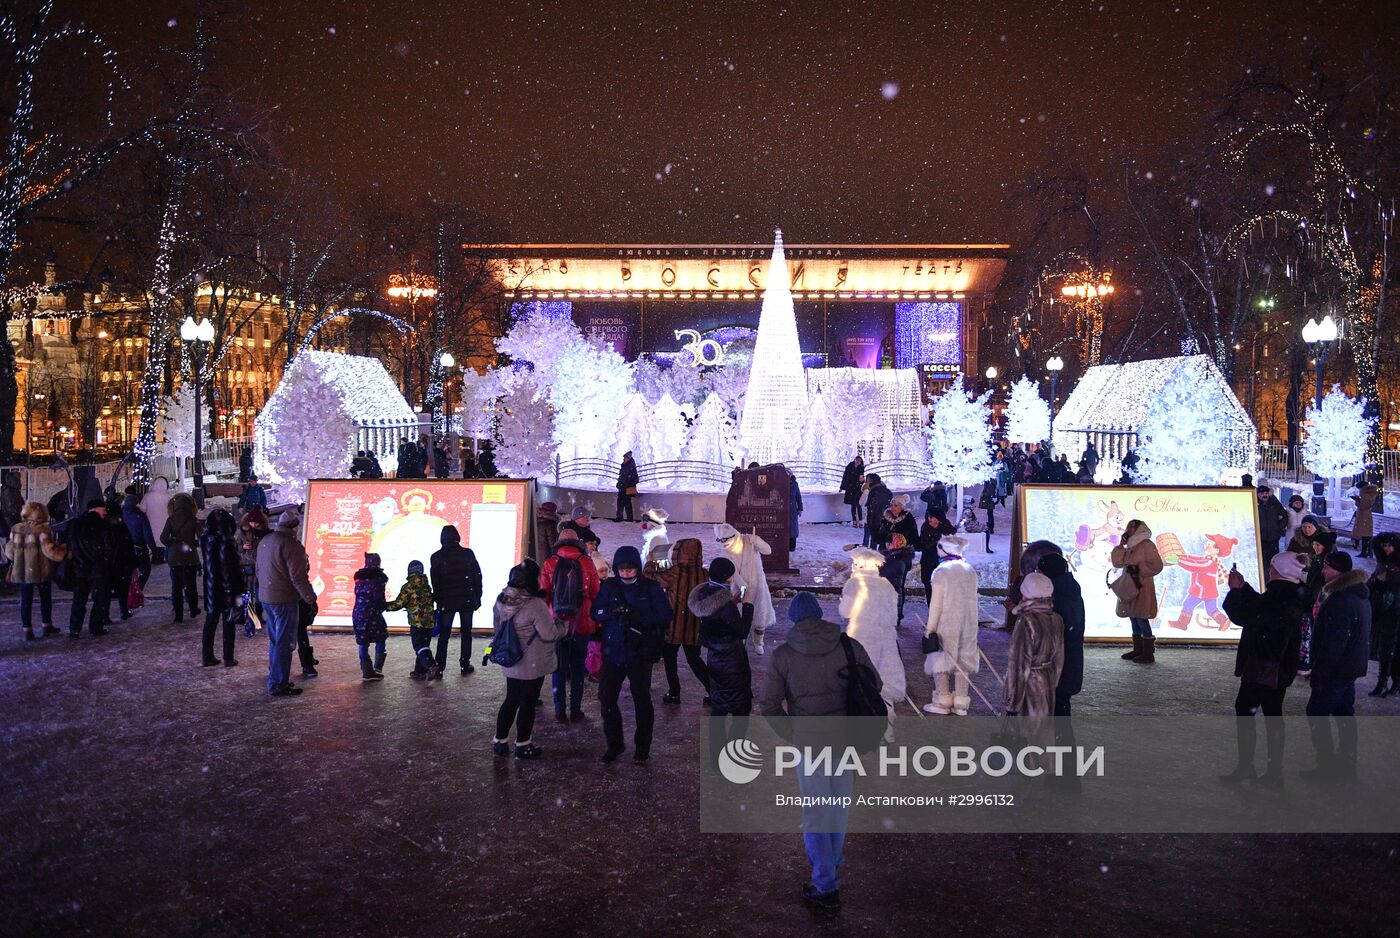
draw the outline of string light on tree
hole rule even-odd
[[[780,462],[792,455],[793,444],[801,430],[808,404],[807,385],[799,343],[788,269],[785,257],[781,230],[776,230],[740,427],[740,440],[748,459],[763,464]]]

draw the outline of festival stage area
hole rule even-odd
[[[1400,836],[892,836],[854,835],[847,842],[841,920],[819,925],[797,899],[807,871],[799,836],[706,836],[697,831],[699,689],[682,665],[685,701],[679,709],[658,703],[657,740],[650,765],[602,767],[597,701],[586,701],[590,722],[562,727],[545,716],[535,734],[546,753],[535,763],[492,758],[488,747],[503,681],[496,667],[426,685],[409,681],[409,639],[391,637],[385,682],[362,684],[349,635],[316,636],[321,673],[296,700],[269,700],[264,693],[266,642],[238,640],[239,668],[199,668],[198,626],[171,624],[167,602],[157,601],[101,639],[22,641],[14,599],[0,603],[0,749],[5,755],[0,781],[1,935],[520,935],[539,931],[645,934],[946,934],[1069,933],[1388,932],[1395,922],[1389,895],[1400,856]],[[1127,666],[1113,647],[1091,646],[1077,713],[1228,713],[1235,693],[1233,648],[1160,649],[1154,668]],[[906,621],[900,641],[915,700],[929,699],[914,625]],[[1400,700],[1367,698],[1373,678],[1359,682],[1358,712],[1400,714]],[[984,628],[981,641],[998,667],[1005,667],[1007,633]],[[1289,692],[1287,713],[1302,713],[1306,687]],[[765,679],[771,657],[754,658],[755,686]],[[160,567],[150,593],[167,596],[166,568]],[[774,648],[789,626],[781,616],[769,639]],[[976,682],[991,697],[996,683],[984,670]],[[1307,900],[1320,894],[1348,897],[1327,905]],[[1274,898],[1241,904],[1240,895]]]

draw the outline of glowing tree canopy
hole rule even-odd
[[[705,399],[692,426],[683,453],[683,459],[693,461],[732,467],[738,464],[738,445],[736,429],[727,406],[717,394],[711,393]]]
[[[1138,433],[1137,453],[1139,461],[1136,481],[1158,485],[1218,485],[1229,463],[1229,428],[1212,398],[1217,392],[1211,384],[1203,384],[1189,368],[1174,371],[1149,400]]]
[[[553,386],[549,393],[549,401],[555,412],[554,439],[564,458],[609,458],[615,428],[625,402],[634,389],[631,365],[610,345],[594,338],[576,342],[556,352]]]
[[[793,452],[806,415],[808,397],[782,236],[779,229],[775,236],[741,422],[740,441],[748,459],[763,464],[780,462]]]
[[[461,381],[459,414],[462,431],[467,437],[482,438],[490,433],[496,401],[503,393],[501,375],[492,368],[481,374],[470,368],[464,368],[461,373]]]
[[[161,453],[179,458],[191,458],[195,452],[195,421],[197,415],[202,416],[204,421],[201,431],[205,440],[210,439],[210,426],[206,408],[196,406],[192,390],[183,386],[176,389],[174,395],[163,399],[163,443],[159,449]]]
[[[279,494],[298,500],[307,479],[345,477],[356,449],[373,450],[382,463],[395,458],[398,437],[418,433],[418,418],[399,391],[393,379],[377,359],[307,349],[298,355],[254,422],[254,471],[262,481],[291,484]]]
[[[1051,439],[1051,412],[1048,403],[1041,397],[1038,385],[1024,376],[1013,384],[1005,413],[1007,420],[1006,438],[1013,443],[1038,443]]]
[[[547,400],[529,377],[514,382],[497,403],[497,436],[494,448],[495,463],[500,471],[512,478],[532,478],[545,476],[552,466],[554,455],[554,417]]]
[[[1364,399],[1347,397],[1335,384],[1331,391],[1324,397],[1320,411],[1315,405],[1309,407],[1306,415],[1307,435],[1301,448],[1305,465],[1318,476],[1329,479],[1339,479],[1359,474],[1364,471],[1365,452],[1370,430],[1370,422],[1365,415],[1366,403]]]
[[[687,425],[680,406],[667,391],[651,408],[650,418],[653,431],[652,440],[653,457],[658,461],[670,461],[679,459],[685,443],[687,434]]]
[[[930,472],[933,478],[964,487],[982,483],[992,477],[990,412],[987,404],[991,391],[979,397],[963,389],[963,376],[959,375],[933,404],[932,426],[927,429],[930,459]]]
[[[356,436],[355,422],[345,399],[333,378],[311,362],[304,352],[293,364],[255,422],[256,461],[266,467],[266,480],[273,483],[274,502],[303,502],[305,498],[308,480],[319,478],[343,478],[348,475]]]
[[[653,433],[650,410],[644,397],[635,391],[626,398],[617,421],[611,449],[611,457],[614,462],[621,462],[625,453],[631,452],[636,463],[645,465],[656,461],[653,449]]]

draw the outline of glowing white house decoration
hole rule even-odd
[[[740,442],[747,460],[764,464],[780,462],[796,454],[808,404],[807,385],[799,343],[795,312],[781,231],[777,229],[767,278],[740,429]]]

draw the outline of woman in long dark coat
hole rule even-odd
[[[850,507],[853,526],[861,528],[863,521],[860,503],[864,473],[864,465],[862,457],[858,455],[844,468],[840,489],[844,494],[843,502]]]

